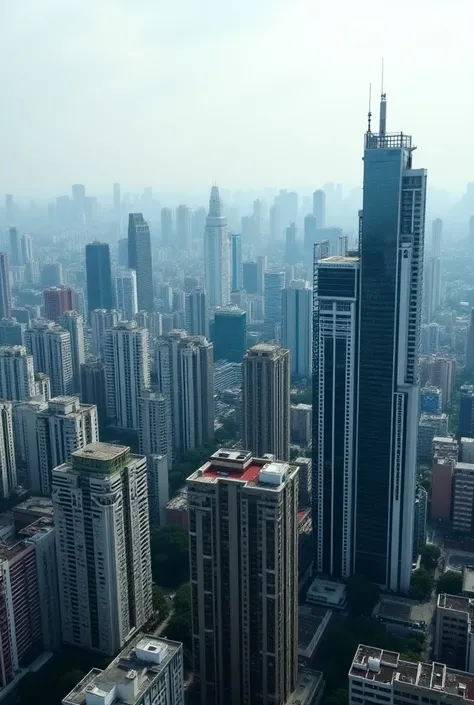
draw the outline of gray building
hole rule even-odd
[[[150,230],[148,224],[144,219],[142,213],[129,213],[128,240],[128,268],[136,270],[138,310],[145,310],[150,313],[154,310],[154,302],[152,256],[151,247]]]

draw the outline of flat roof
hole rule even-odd
[[[115,444],[102,442],[95,442],[89,444],[83,448],[72,453],[72,458],[83,459],[93,459],[101,461],[109,461],[119,457],[126,452],[130,450],[129,446]]]
[[[234,480],[250,486],[256,486],[267,489],[278,490],[282,487],[290,469],[296,471],[297,467],[283,461],[275,461],[272,456],[265,458],[255,458],[246,450],[239,450],[220,449],[213,454],[208,461],[188,477],[188,481],[215,483],[221,480]]]
[[[321,672],[305,668],[300,668],[298,674],[298,676],[294,691],[291,694],[285,704],[286,705],[311,705],[314,701],[314,696],[323,684],[323,673]]]
[[[465,700],[474,700],[474,675],[449,668],[444,664],[435,662],[428,664],[420,662],[401,661],[399,653],[360,644],[355,655],[349,672],[350,676],[374,682],[393,684],[397,682],[442,693],[464,697]]]
[[[360,256],[340,255],[332,255],[319,260],[319,262],[326,264],[327,263],[342,263],[346,262],[349,263],[360,262]]]
[[[44,515],[53,516],[53,504],[52,499],[43,497],[32,496],[14,507],[13,508],[13,513],[20,511],[24,512],[28,512],[40,515]]]
[[[463,569],[463,582],[462,591],[466,593],[474,593],[474,566],[465,566]]]

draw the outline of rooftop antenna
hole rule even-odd
[[[367,132],[371,134],[371,121],[372,117],[371,106],[371,83],[369,83],[369,96],[368,115],[368,127]]]
[[[380,112],[380,116],[379,131],[381,136],[384,136],[386,133],[386,121],[387,111],[386,94],[384,91],[384,60],[382,59],[381,89]]]

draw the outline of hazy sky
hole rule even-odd
[[[414,165],[429,168],[431,184],[457,191],[474,178],[474,0],[398,0],[394,3],[359,0],[59,0],[0,0],[0,192],[37,191],[39,195],[66,192],[74,181],[84,183],[91,191],[119,180],[125,189],[141,189],[145,184],[168,189],[203,187],[215,181],[223,187],[318,186],[327,180],[358,184],[361,176],[362,136],[366,126],[368,83],[373,81],[373,111],[377,114],[381,56],[385,57],[389,130],[412,132],[419,147]]]

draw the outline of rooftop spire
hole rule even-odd
[[[213,185],[211,189],[210,199],[209,204],[209,216],[214,217],[221,217],[221,202],[219,192],[217,185]]]
[[[384,61],[382,58],[382,65],[381,88],[380,113],[379,130],[380,135],[386,135],[386,119],[387,111],[386,94],[384,91]]]

